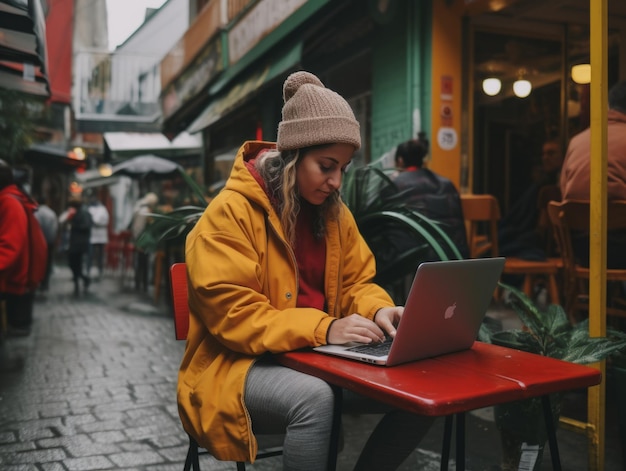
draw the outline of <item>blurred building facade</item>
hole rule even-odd
[[[164,153],[177,154],[160,132],[160,108],[158,99],[160,92],[160,60],[189,25],[189,0],[169,0],[159,9],[147,9],[144,23],[122,44],[111,52],[108,44],[107,11],[106,0],[47,0],[42,8],[45,19],[45,41],[49,62],[46,72],[50,87],[50,92],[38,115],[34,144],[24,152],[24,161],[30,167],[32,192],[46,197],[57,211],[64,209],[69,191],[83,189],[77,177],[87,170],[96,171],[105,162],[110,162],[116,157],[106,145],[105,136],[106,132],[139,133],[143,136],[155,136],[159,143],[165,140]],[[193,151],[198,161],[201,148],[197,141],[202,137],[196,136]],[[134,153],[156,150],[154,144],[146,149],[136,148]],[[133,157],[134,152],[127,147],[123,158]],[[104,185],[98,191],[104,190],[104,198],[108,197],[108,186]]]
[[[280,85],[289,72],[302,68],[316,73],[326,85],[342,94],[350,102],[362,126],[363,147],[356,158],[367,163],[390,154],[398,143],[425,131],[431,140],[430,167],[450,179],[463,191],[495,193],[505,211],[530,182],[541,144],[548,134],[557,134],[565,141],[589,121],[585,101],[588,84],[578,84],[569,76],[572,66],[589,61],[589,1],[567,0],[556,3],[528,0],[494,2],[487,0],[361,0],[210,0],[197,3],[197,13],[188,30],[161,61],[163,132],[172,138],[182,131],[202,134],[205,154],[204,180],[209,184],[222,178],[229,169],[235,148],[245,139],[275,139],[282,104]],[[624,54],[626,4],[618,0],[609,0],[609,82],[626,77]],[[487,95],[481,86],[484,78],[498,78],[501,88],[495,95]],[[516,96],[512,84],[519,79],[527,79],[532,89],[527,97]]]

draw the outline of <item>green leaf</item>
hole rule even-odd
[[[524,330],[518,330],[495,332],[484,331],[483,335],[490,335],[490,339],[493,343],[506,344],[515,348],[575,363],[585,364],[598,362],[612,355],[618,356],[623,355],[626,350],[626,334],[611,328],[607,328],[607,337],[589,337],[588,319],[574,325],[570,323],[564,310],[560,305],[549,305],[545,311],[540,310],[523,292],[511,286],[500,283],[501,287],[510,291],[511,295],[509,302],[524,326]]]

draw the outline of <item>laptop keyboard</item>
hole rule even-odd
[[[392,342],[392,338],[388,337],[384,341],[380,343],[360,345],[346,349],[349,351],[381,357],[387,355],[389,353]]]

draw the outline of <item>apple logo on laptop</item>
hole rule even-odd
[[[445,311],[444,316],[445,319],[449,319],[453,317],[455,313],[456,305],[456,301],[455,303],[447,307]]]

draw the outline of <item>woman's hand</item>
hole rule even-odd
[[[327,337],[329,344],[341,344],[349,342],[356,342],[365,343],[380,342],[384,340],[384,333],[378,325],[372,321],[358,314],[352,314],[352,315],[333,321],[329,329]]]
[[[404,306],[397,306],[393,307],[387,307],[379,309],[375,315],[374,320],[377,325],[388,335],[393,338],[396,334],[396,329],[404,310]]]

